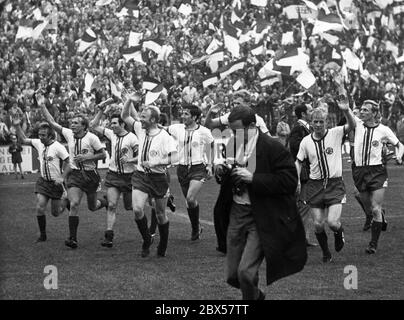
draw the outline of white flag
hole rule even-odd
[[[91,91],[91,88],[94,81],[94,77],[91,74],[87,73],[86,72],[85,79],[85,84],[84,91],[88,93],[92,92]]]

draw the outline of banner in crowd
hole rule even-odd
[[[40,166],[38,158],[38,153],[35,148],[33,148],[30,146],[23,146],[23,151],[21,152],[22,162],[21,164],[23,172],[27,172],[34,173],[39,172]],[[6,146],[0,146],[0,174],[5,174],[14,173],[14,166],[12,162],[12,155],[8,152],[9,146],[5,145]],[[109,166],[110,157],[107,151],[107,156],[105,160],[98,160],[98,169],[107,169]]]
[[[9,173],[13,173],[14,171],[14,166],[12,162],[12,157],[10,153],[8,152],[9,146],[7,145],[5,146],[0,146],[0,173],[2,174]],[[24,172],[32,172],[33,170],[33,157],[32,153],[33,151],[31,146],[23,146],[23,150],[21,153],[22,161],[21,165]],[[39,169],[39,164],[38,167]]]

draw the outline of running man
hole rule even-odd
[[[47,121],[56,132],[63,135],[67,142],[70,159],[70,168],[69,173],[66,178],[66,183],[68,191],[68,197],[70,201],[69,224],[69,230],[70,234],[69,238],[65,241],[65,245],[73,249],[78,248],[77,233],[79,222],[79,208],[84,192],[87,196],[87,203],[89,211],[95,211],[108,206],[106,199],[97,199],[97,190],[101,180],[97,170],[97,161],[106,158],[106,152],[99,139],[96,135],[88,131],[88,121],[86,117],[82,115],[76,115],[72,120],[70,129],[63,127],[56,122],[45,106],[45,100],[42,94],[36,94],[37,101]]]
[[[145,257],[149,256],[152,239],[148,226],[147,218],[144,212],[145,205],[149,197],[154,198],[160,238],[157,250],[157,257],[165,257],[168,243],[169,229],[169,221],[165,211],[167,200],[166,196],[169,185],[167,178],[167,166],[177,161],[172,161],[177,155],[177,146],[175,140],[164,129],[159,127],[160,110],[154,106],[148,106],[144,107],[140,115],[140,121],[135,119],[137,117],[137,113],[132,104],[140,102],[140,98],[137,94],[129,95],[122,111],[121,116],[124,121],[134,132],[139,140],[139,145],[138,162],[132,178],[132,198],[133,210],[136,222],[143,239],[141,257]]]
[[[125,124],[119,114],[112,114],[110,122],[111,129],[106,128],[99,125],[103,113],[107,113],[104,109],[105,104],[99,104],[99,110],[94,119],[90,124],[90,127],[97,132],[104,135],[111,143],[111,153],[108,172],[105,179],[105,185],[107,188],[107,198],[108,202],[107,215],[107,228],[105,232],[104,239],[100,245],[111,248],[113,244],[114,233],[113,229],[116,219],[117,206],[121,193],[123,196],[123,202],[125,210],[132,210],[132,191],[131,178],[135,168],[135,162],[137,161],[138,139],[133,133],[129,132],[125,129]]]
[[[187,209],[192,228],[191,239],[193,241],[199,239],[202,232],[199,221],[199,205],[197,200],[197,196],[204,182],[212,176],[212,159],[211,154],[213,139],[211,132],[208,128],[201,126],[198,122],[202,113],[198,106],[193,105],[183,106],[182,116],[183,124],[174,124],[167,127],[167,131],[174,137],[178,144],[178,156],[179,164],[177,168],[177,175],[183,194],[186,199]]]
[[[38,132],[39,139],[28,139],[25,135],[20,125],[21,119],[13,119],[13,125],[15,126],[17,134],[21,142],[26,145],[30,145],[38,151],[40,166],[40,172],[41,176],[37,180],[35,188],[36,198],[36,212],[40,235],[36,242],[43,242],[47,240],[46,225],[46,206],[51,199],[51,214],[56,217],[62,214],[68,204],[68,199],[63,197],[65,190],[63,185],[64,177],[68,173],[69,167],[69,155],[65,147],[55,140],[55,133],[48,123],[41,123]],[[62,173],[60,169],[60,161],[63,161]]]
[[[346,202],[346,196],[344,183],[342,177],[342,144],[345,134],[349,132],[355,128],[355,121],[347,99],[337,102],[340,109],[344,114],[347,120],[347,124],[329,129],[326,128],[327,124],[327,110],[320,108],[314,109],[312,116],[312,121],[313,133],[303,138],[300,144],[299,151],[297,155],[296,165],[299,177],[301,173],[302,165],[303,161],[307,159],[310,164],[310,169],[309,180],[306,185],[306,199],[312,211],[315,229],[315,234],[322,250],[324,263],[332,261],[332,256],[328,246],[328,239],[325,230],[325,226],[326,218],[329,228],[334,232],[335,242],[335,252],[341,251],[345,243],[343,229],[341,221],[342,204]],[[298,191],[300,191],[300,178],[299,178]]]
[[[387,142],[395,146],[396,156],[398,164],[402,164],[402,157],[404,152],[404,148],[390,128],[378,122],[380,110],[379,104],[372,100],[365,100],[360,109],[360,119],[356,119],[356,125],[354,141],[354,158],[353,177],[356,188],[360,193],[360,197],[365,207],[370,207],[373,219],[371,226],[371,239],[365,253],[372,254],[376,252],[381,231],[386,230],[387,226],[384,217],[382,208],[384,199],[385,190],[388,185],[387,167],[383,164],[382,152],[383,154],[383,144]]]

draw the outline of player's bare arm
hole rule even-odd
[[[45,99],[41,92],[37,92],[36,94],[36,98],[38,105],[40,108],[47,122],[51,125],[54,130],[61,134],[62,132],[63,127],[57,123],[46,107],[45,103]]]

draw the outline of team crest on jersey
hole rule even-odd
[[[128,152],[129,151],[128,148],[125,147],[121,149],[121,155],[126,155]]]
[[[46,159],[46,161],[50,161],[49,162],[53,161],[53,157],[52,156],[48,156]]]
[[[193,143],[192,141],[192,146],[193,148],[197,148],[199,145],[200,144],[196,141],[194,141]]]
[[[379,146],[379,141],[375,140],[376,141],[372,141],[372,146],[376,148]]]
[[[333,154],[333,148],[329,147],[325,150],[325,153],[329,155]]]
[[[157,157],[158,156],[158,152],[155,150],[151,150],[149,153],[150,156],[153,157]]]
[[[81,152],[81,154],[86,154],[90,151],[87,149],[82,149]]]

